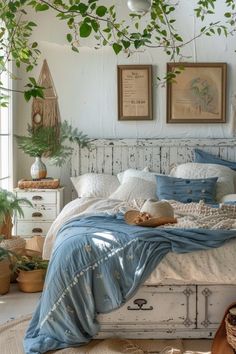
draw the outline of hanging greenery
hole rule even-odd
[[[234,0],[192,0],[195,5],[194,13],[196,17],[203,25],[195,37],[187,40],[177,30],[178,26],[176,12],[182,0],[153,0],[151,10],[146,14],[129,13],[130,21],[119,20],[119,16],[114,5],[108,6],[104,5],[102,0],[89,0],[85,1],[75,0],[0,0],[0,74],[8,70],[8,61],[14,61],[17,67],[24,66],[26,71],[30,72],[37,64],[40,53],[37,42],[31,40],[32,33],[37,24],[28,19],[28,10],[33,8],[37,12],[52,11],[59,20],[65,22],[68,29],[66,38],[73,51],[78,52],[81,38],[94,37],[96,41],[96,49],[105,46],[111,46],[116,54],[123,51],[129,55],[134,51],[141,48],[158,48],[164,51],[169,57],[171,61],[181,58],[183,48],[197,38],[204,36],[234,35],[236,28],[236,6]],[[34,78],[30,77],[28,82],[22,90],[27,101],[32,97],[43,97],[43,88],[38,85]],[[226,8],[220,21],[212,21],[217,3]],[[2,82],[0,82],[0,104],[6,105],[7,99],[7,93]],[[141,20],[145,15],[145,21]]]

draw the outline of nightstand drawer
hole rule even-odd
[[[47,233],[52,223],[50,222],[32,222],[22,221],[18,221],[17,223],[16,230],[16,234],[23,237],[39,235],[41,236],[45,236]]]
[[[24,220],[27,221],[48,221],[46,220],[54,221],[57,215],[57,212],[56,205],[48,205],[42,206],[38,205],[33,208],[31,207],[23,206],[22,208],[24,215]],[[21,220],[22,219],[19,219],[19,223]]]
[[[17,188],[14,190],[17,197],[22,198],[28,199],[32,203],[33,207],[23,204],[21,205],[23,210],[24,216],[21,218],[17,216],[15,219],[14,231],[14,235],[18,235],[27,238],[34,236],[46,236],[47,233],[51,225],[56,218],[63,206],[63,187],[56,189],[21,189]]]
[[[52,191],[53,192],[45,191],[46,192],[38,191],[28,191],[26,192],[17,192],[17,197],[20,198],[26,198],[32,202],[34,204],[56,204],[57,202],[57,193]]]

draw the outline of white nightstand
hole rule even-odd
[[[14,230],[14,234],[21,236],[25,238],[35,236],[45,236],[47,233],[52,223],[60,212],[62,208],[63,204],[63,193],[64,187],[56,189],[21,189],[17,188],[13,190],[18,198],[27,198],[33,205],[33,207],[23,205],[22,207],[24,214],[24,218],[17,217],[15,221]]]

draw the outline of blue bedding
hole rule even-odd
[[[168,252],[184,253],[218,247],[236,236],[236,230],[179,229],[149,228],[127,225],[124,221],[123,216],[119,214],[115,216],[100,215],[96,216],[90,216],[72,221],[63,226],[57,236],[45,283],[45,287],[38,305],[24,339],[25,354],[44,353],[48,351],[68,347],[78,346],[87,343],[99,330],[99,325],[95,316],[100,313],[106,313],[118,308],[125,302],[134,295],[138,288],[146,279]]]

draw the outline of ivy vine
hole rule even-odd
[[[73,51],[79,52],[81,38],[95,37],[96,47],[111,46],[117,55],[121,52],[125,52],[129,56],[139,48],[158,48],[166,53],[170,61],[183,60],[182,49],[194,40],[202,36],[225,36],[234,35],[236,30],[236,6],[234,0],[196,0],[194,12],[197,19],[203,25],[195,37],[187,40],[178,32],[177,27],[176,11],[182,0],[153,0],[151,10],[146,14],[129,13],[130,21],[120,20],[115,5],[105,6],[101,0],[90,0],[85,1],[71,0],[0,0],[0,75],[5,72],[12,76],[12,72],[9,68],[9,63],[13,62],[18,67],[23,67],[29,74],[37,64],[40,54],[39,44],[31,39],[34,29],[39,25],[28,19],[28,10],[33,8],[35,12],[52,11],[59,20],[65,22],[67,26],[66,40]],[[32,97],[43,97],[43,88],[39,86],[33,77],[29,77],[29,81],[21,91],[27,101]],[[210,21],[215,13],[217,3],[225,6],[224,16],[218,21]],[[0,105],[4,107],[7,103],[8,92],[0,80]],[[174,73],[167,73],[166,80],[173,79]],[[145,15],[145,21],[142,20]]]

